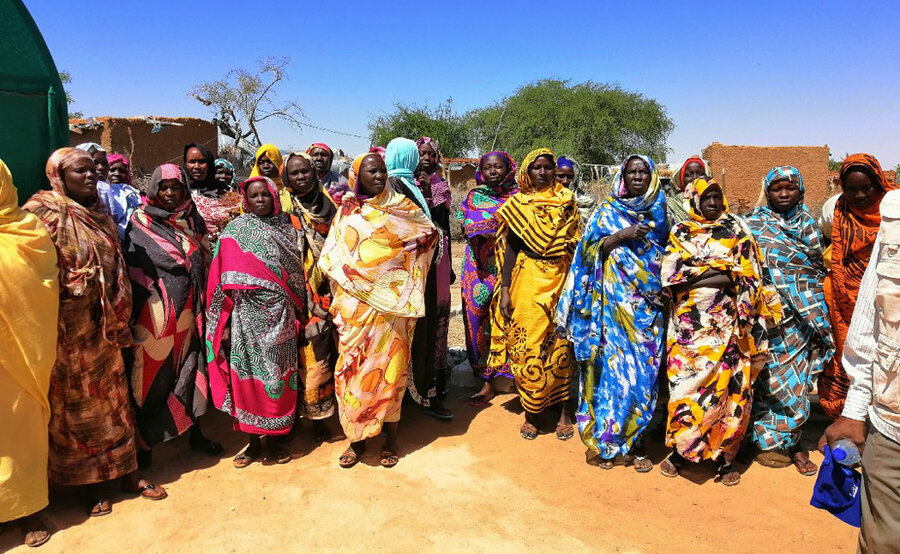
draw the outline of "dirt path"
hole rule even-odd
[[[344,441],[315,446],[308,425],[290,446],[297,459],[284,466],[255,465],[240,471],[232,467],[230,458],[244,445],[224,415],[213,410],[203,419],[208,434],[226,445],[226,457],[216,461],[190,452],[184,438],[157,448],[150,477],[166,487],[171,497],[161,503],[116,495],[112,516],[88,520],[78,497],[66,491],[56,497],[49,515],[59,530],[39,553],[72,552],[159,552],[459,552],[671,552],[676,553],[792,551],[819,553],[854,552],[856,531],[808,504],[814,479],[802,477],[792,469],[772,470],[754,464],[745,473],[741,485],[730,489],[712,481],[712,468],[695,468],[682,478],[666,479],[657,470],[645,475],[620,466],[608,472],[585,464],[579,439],[561,443],[551,434],[526,442],[517,435],[521,418],[514,395],[499,396],[485,409],[470,408],[464,400],[471,391],[454,389],[448,404],[458,416],[451,423],[439,422],[422,415],[415,407],[405,406],[401,427],[402,459],[391,471],[377,466],[377,440],[358,466],[347,471],[336,466]],[[0,531],[0,553],[11,549],[22,540],[18,528]],[[658,442],[648,445],[654,462],[660,461],[664,451]],[[452,333],[461,341],[461,321],[457,316]],[[35,552],[22,546],[12,552]]]

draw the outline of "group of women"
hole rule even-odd
[[[167,491],[143,478],[154,446],[188,432],[192,449],[218,457],[224,448],[203,435],[198,422],[211,401],[248,440],[232,464],[241,469],[259,460],[286,464],[292,457],[286,446],[302,418],[310,419],[317,442],[331,437],[325,421],[336,412],[349,445],[337,461],[344,468],[357,464],[371,438],[385,434],[378,462],[386,468],[398,464],[398,424],[405,395],[438,420],[454,417],[445,405],[450,287],[457,277],[450,264],[451,193],[442,175],[438,142],[424,136],[415,142],[401,137],[355,158],[346,180],[331,169],[333,151],[321,142],[285,156],[272,144],[258,148],[249,178],[235,187],[235,168],[200,144],[186,145],[182,165],[160,165],[142,192],[132,188],[128,160],[92,144],[55,151],[45,166],[51,190],[38,192],[19,209],[11,174],[0,162],[0,285],[3,289],[0,329],[5,355],[0,362],[0,410],[12,433],[3,437],[0,479],[0,522],[24,517],[26,543],[36,547],[50,537],[36,513],[47,505],[47,483],[85,486],[89,516],[111,513],[109,482],[151,500],[164,500]],[[636,155],[624,159],[608,196],[599,203],[580,186],[575,160],[538,148],[517,164],[506,151],[487,152],[457,216],[466,237],[461,282],[468,358],[484,385],[468,402],[481,407],[494,398],[493,377],[512,376],[526,415],[519,434],[530,441],[540,435],[543,411],[552,414],[558,440],[575,436],[566,402],[578,395],[575,423],[591,464],[608,470],[621,461],[644,473],[653,467],[642,446],[659,398],[667,398],[666,444],[672,449],[659,470],[674,477],[685,463],[715,460],[723,484],[735,485],[741,477],[731,464],[741,447],[752,442],[768,465],[794,465],[806,475],[817,470],[799,446],[800,429],[810,414],[809,391],[820,372],[820,394],[829,415],[838,415],[846,382],[838,352],[878,222],[878,203],[890,184],[870,155],[849,156],[840,170],[845,190],[835,210],[832,272],[827,277],[822,238],[803,202],[803,178],[790,166],[775,167],[764,179],[765,203],[744,219],[730,212],[724,193],[701,158],[690,158],[664,189],[653,159]]]

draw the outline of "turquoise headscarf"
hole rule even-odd
[[[417,203],[430,219],[431,216],[425,198],[415,181],[414,172],[419,162],[419,154],[417,144],[412,140],[407,138],[399,137],[390,141],[387,145],[385,153],[385,161],[388,172],[388,176],[396,178],[402,182],[411,194],[415,196]]]

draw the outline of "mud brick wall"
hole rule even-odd
[[[70,144],[74,146],[83,142],[98,142],[109,152],[118,152],[130,158],[135,175],[149,175],[159,165],[166,163],[182,164],[183,146],[192,142],[205,144],[215,156],[217,149],[217,129],[211,122],[195,118],[180,118],[158,117],[152,118],[160,121],[176,123],[181,125],[163,125],[154,133],[154,125],[139,117],[122,118],[105,117],[95,120],[100,123],[100,127],[84,130],[81,134],[70,130]]]
[[[725,145],[715,142],[703,150],[703,157],[709,162],[713,175],[723,186],[732,210],[738,213],[746,213],[754,207],[760,197],[762,179],[771,168],[778,165],[792,165],[798,168],[803,176],[806,193],[805,202],[814,216],[818,217],[822,204],[833,193],[828,184],[833,173],[828,170],[829,149],[827,145],[819,146],[745,146]]]

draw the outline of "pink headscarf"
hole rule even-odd
[[[430,207],[432,207],[449,202],[451,196],[449,187],[449,183],[442,178],[441,165],[441,155],[437,141],[426,136],[423,136],[415,141],[417,148],[424,144],[429,144],[435,152],[436,158],[437,170],[430,174],[431,186],[431,197],[429,200]]]
[[[128,185],[132,185],[132,175],[131,171],[130,162],[128,158],[121,154],[117,153],[112,153],[107,156],[109,166],[111,166],[117,162],[122,162],[126,169],[126,177],[124,183]]]

